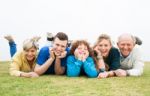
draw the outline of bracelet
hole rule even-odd
[[[100,68],[99,71],[99,73],[104,72],[105,72],[105,68]]]
[[[98,55],[97,58],[99,60],[104,58],[100,55]]]

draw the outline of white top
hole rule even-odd
[[[141,57],[142,57],[141,54],[140,49],[139,51],[139,47],[140,46],[136,45],[135,46],[131,52],[128,57],[124,58],[125,57],[121,56],[121,63],[120,61],[121,65],[121,69],[127,70],[128,75],[131,76],[138,76],[142,75],[144,66],[144,63]]]

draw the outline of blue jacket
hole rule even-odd
[[[72,77],[76,77],[80,75],[81,69],[83,69],[87,76],[91,78],[97,77],[98,73],[98,71],[96,69],[95,64],[93,58],[89,57],[86,59],[87,60],[83,62],[75,58],[76,57],[72,55],[68,57],[67,60],[67,76]]]

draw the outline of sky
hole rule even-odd
[[[5,35],[9,34],[13,36],[17,45],[18,50],[22,50],[22,43],[25,39],[30,38],[34,36],[40,36],[42,37],[39,42],[41,47],[46,44],[46,33],[51,31],[54,35],[58,32],[64,32],[68,35],[71,40],[81,39],[85,39],[92,44],[95,42],[100,34],[105,33],[111,36],[112,40],[115,42],[117,41],[117,37],[123,33],[129,33],[136,36],[140,37],[143,41],[143,45],[141,46],[141,50],[143,54],[143,59],[146,61],[150,61],[150,55],[148,54],[150,49],[150,45],[149,41],[150,35],[150,10],[149,12],[150,6],[150,0],[0,0],[0,61],[11,60],[9,52],[9,48],[7,40],[3,39]]]

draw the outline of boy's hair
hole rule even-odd
[[[67,34],[66,34],[62,32],[59,32],[55,35],[54,40],[57,38],[59,38],[61,40],[67,40],[68,43],[68,38]]]

